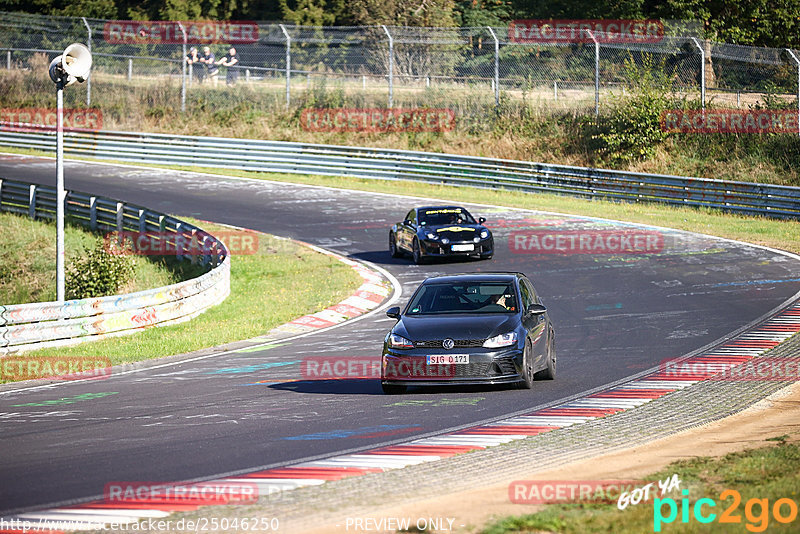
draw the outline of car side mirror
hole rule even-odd
[[[547,309],[544,305],[540,304],[531,304],[526,310],[526,314],[536,315],[540,315],[546,313]]]
[[[400,307],[395,306],[390,308],[386,310],[386,315],[391,318],[398,319],[400,318]]]
[[[486,222],[486,218],[484,217],[479,217],[478,219],[478,223],[481,224],[482,224]]]

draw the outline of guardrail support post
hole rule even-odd
[[[179,20],[177,23],[182,33],[183,38],[181,62],[182,66],[181,102],[181,112],[185,112],[186,108],[186,83],[187,65],[186,61],[187,51],[187,35],[184,26]]]
[[[494,77],[493,82],[495,97],[495,107],[499,107],[499,41],[492,27],[488,26],[487,27],[494,41]]]
[[[798,72],[797,85],[797,90],[798,112],[798,133],[800,136],[800,60],[797,56],[792,50],[787,48],[786,50],[787,54],[795,63],[797,67]]]
[[[36,212],[37,191],[37,187],[35,184],[31,184],[29,188],[29,218],[35,218]]]
[[[118,233],[118,242],[121,244],[123,240],[123,235],[122,233],[124,228],[123,224],[124,220],[124,203],[120,202],[117,202],[116,207],[116,230]]]
[[[140,209],[139,212],[139,222],[138,226],[140,235],[141,234],[145,234],[146,232],[146,220],[147,210],[145,209]]]
[[[288,111],[290,104],[290,92],[291,84],[290,80],[291,76],[291,39],[289,34],[284,25],[280,23],[280,27],[285,37],[286,41],[285,61],[286,93],[285,99],[286,101],[286,110]]]
[[[90,227],[93,231],[97,228],[97,196],[91,196],[89,201],[90,217]]]
[[[393,87],[394,53],[393,38],[385,25],[381,26],[388,38],[389,51],[388,64],[388,106],[391,110],[393,106]]]
[[[87,30],[88,35],[87,40],[87,47],[90,54],[92,50],[92,30],[85,17],[81,17],[82,20]],[[91,75],[90,73],[86,80],[86,105],[88,108],[91,104]]]
[[[176,260],[180,262],[183,258],[183,254],[182,256],[181,252],[183,249],[183,244],[182,225],[179,221],[176,225],[175,236],[175,248]]]
[[[701,100],[701,107],[702,111],[705,111],[705,104],[706,98],[705,96],[706,90],[705,57],[705,53],[703,48],[696,37],[690,38],[700,53],[700,78]]]

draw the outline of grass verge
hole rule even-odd
[[[211,308],[190,321],[170,326],[148,329],[133,335],[109,338],[71,347],[38,350],[25,354],[33,358],[63,356],[77,356],[108,357],[113,365],[184,353],[265,334],[271,329],[292,319],[339,302],[356,289],[362,282],[361,278],[349,267],[332,257],[318,253],[296,243],[260,233],[257,253],[250,255],[236,255],[231,258],[231,295],[221,304]],[[225,229],[221,226],[182,217],[212,234]]]
[[[0,211],[0,299],[0,303],[7,305],[35,302],[47,302],[56,300],[56,275],[55,271],[56,245],[56,222],[27,217]],[[169,261],[164,259],[157,260],[153,257],[131,256],[134,267],[132,278],[120,289],[119,293],[130,293],[171,284],[200,275],[204,268],[184,262]],[[68,270],[72,260],[80,256],[86,248],[91,250],[102,237],[101,233],[91,231],[77,224],[70,224],[68,220],[65,229],[65,263]]]
[[[616,503],[575,503],[551,505],[537,513],[500,519],[482,530],[482,534],[501,534],[521,532],[596,533],[634,533],[657,532],[708,533],[746,532],[797,532],[800,488],[796,477],[800,469],[800,443],[785,443],[787,436],[770,438],[780,444],[742,452],[729,454],[721,458],[705,457],[676,462],[661,471],[645,478],[649,481],[664,480],[676,473],[681,481],[680,488],[689,492],[686,497],[677,489],[664,496],[664,500],[675,499],[676,517],[670,522],[656,521],[657,517],[669,518],[670,505],[652,500],[619,510]],[[714,519],[706,524],[700,522],[695,514],[696,504],[700,499],[711,499],[715,506],[704,500],[698,509],[706,518],[715,513]],[[730,512],[731,522],[720,522],[726,510]],[[687,515],[683,515],[683,498],[688,498]],[[724,494],[724,490],[732,490],[737,493]],[[785,499],[779,504],[777,515],[775,509],[780,499]],[[740,501],[736,502],[736,494],[740,495]]]

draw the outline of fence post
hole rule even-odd
[[[592,31],[588,30],[587,29],[587,33],[590,37],[594,43],[595,53],[595,74],[594,78],[595,86],[595,116],[599,116],[599,102],[600,94],[599,96],[600,82],[599,64],[600,56],[600,46],[599,42],[595,37]]]
[[[557,81],[556,79],[553,83],[554,97],[554,101],[558,101],[558,88]]]
[[[7,53],[7,69],[10,70],[11,70],[11,50],[8,50]]]
[[[291,39],[284,25],[280,23],[280,27],[285,37],[286,41],[285,63],[286,71],[286,98],[286,110],[288,111],[290,104],[290,88],[291,66]]]
[[[699,51],[700,53],[700,73],[701,103],[701,107],[702,111],[705,111],[705,100],[706,86],[705,63],[705,53],[703,48],[696,37],[691,37],[692,41]]]
[[[388,77],[388,88],[389,92],[388,97],[388,107],[391,108],[393,107],[393,50],[393,38],[385,25],[381,25],[388,38],[389,50]]]
[[[787,48],[786,51],[788,56],[794,61],[796,65],[798,70],[797,87],[798,115],[798,133],[800,136],[800,59],[796,56],[792,50]]]
[[[92,30],[85,17],[81,17],[82,20],[87,30],[88,35],[87,40],[87,47],[90,54],[92,50]],[[86,79],[86,104],[88,108],[91,104],[91,74]]]
[[[493,29],[489,25],[487,27],[494,41],[494,84],[493,82],[495,97],[495,107],[499,107],[499,41]]]
[[[183,37],[181,61],[182,69],[181,99],[181,112],[185,112],[186,108],[186,83],[187,65],[186,61],[187,51],[187,35],[184,26],[179,20],[177,23],[182,33]]]
[[[128,61],[128,81],[131,81],[132,79],[132,58],[129,58]]]

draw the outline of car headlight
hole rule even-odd
[[[409,340],[399,335],[392,333],[389,337],[389,346],[393,348],[405,349],[409,349],[414,347],[413,343]]]
[[[508,332],[510,333],[501,334],[488,339],[484,342],[483,347],[488,348],[497,348],[509,346],[517,342],[518,337],[516,332]]]
[[[434,240],[438,239],[438,235],[434,233],[428,232],[426,235],[427,239]]]
[[[487,230],[482,230],[480,234],[481,239],[485,239],[489,237],[489,231]]]
[[[450,240],[447,238],[442,238],[441,241],[442,244],[446,244],[445,245],[450,243]]]

